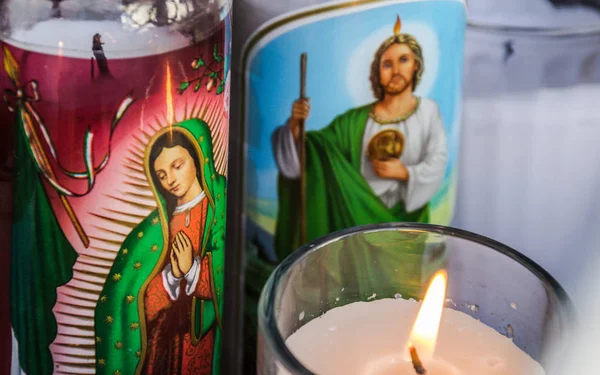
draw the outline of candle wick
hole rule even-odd
[[[423,375],[427,373],[419,357],[415,347],[411,345],[410,344],[409,348],[411,360],[416,373],[419,375]]]

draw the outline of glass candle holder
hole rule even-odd
[[[335,233],[305,245],[285,259],[270,277],[262,293],[259,305],[258,374],[290,373],[295,374],[313,374],[304,361],[292,351],[285,341],[302,327],[334,309],[361,301],[371,303],[383,299],[422,299],[432,275],[441,269],[446,269],[448,280],[445,307],[465,313],[501,334],[510,337],[516,346],[544,367],[547,374],[551,372],[551,352],[558,347],[553,344],[567,345],[573,313],[570,299],[553,277],[532,261],[518,252],[498,242],[473,233],[446,227],[422,224],[396,223],[358,227]],[[365,319],[364,326],[382,324],[374,319]],[[398,337],[398,351],[402,350],[403,341]],[[414,320],[405,324],[412,327]]]
[[[6,329],[0,333],[9,353],[0,346],[0,366],[10,363],[12,373],[67,374],[230,373],[220,360],[235,353],[226,349],[232,341],[224,315],[226,198],[229,121],[231,31],[230,0],[122,0],[90,1],[36,0],[30,1],[0,0],[0,123],[4,124],[0,145],[0,194],[12,190],[11,202],[2,201],[0,212],[0,233],[6,242],[0,244],[6,258],[0,259],[0,275],[11,275],[0,285],[1,305],[10,309],[10,322],[0,318]],[[186,258],[173,258],[180,246],[174,243],[175,236],[186,239]]]
[[[600,154],[591,151],[600,135],[600,111],[596,110],[595,100],[600,94],[600,21],[590,22],[600,14],[593,11],[577,13],[583,18],[579,23],[555,9],[554,22],[544,27],[517,27],[486,23],[470,22],[466,33],[462,124],[458,191],[453,226],[489,236],[518,249],[550,272],[572,296],[578,295],[577,275],[595,254],[600,242],[600,237],[593,234],[599,223],[600,208],[595,202],[593,181],[600,181],[600,170],[593,168],[570,168],[584,160],[592,166],[600,162]],[[514,2],[506,21],[513,21],[528,12],[523,8],[547,5],[551,8],[549,1],[534,2]],[[481,5],[479,13],[492,16],[497,13]],[[529,20],[543,20],[542,15],[529,15]],[[495,2],[500,8],[508,2]],[[555,199],[562,196],[573,197],[565,200]],[[575,257],[571,249],[577,249]],[[580,302],[573,297],[576,305]]]

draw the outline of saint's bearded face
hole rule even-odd
[[[164,148],[154,162],[154,170],[163,188],[168,192],[178,198],[184,197],[196,180],[196,168],[191,155],[186,149],[180,146],[175,146],[170,148]]]
[[[379,71],[380,83],[387,95],[397,95],[408,89],[412,90],[414,75],[419,67],[412,50],[405,44],[393,43],[383,54],[380,61]]]

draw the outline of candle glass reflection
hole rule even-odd
[[[562,288],[549,274],[536,264],[516,251],[498,242],[469,232],[433,225],[397,223],[359,227],[335,233],[305,245],[287,258],[271,276],[262,293],[259,305],[258,374],[313,374],[305,362],[285,341],[314,319],[327,315],[339,314],[341,309],[333,310],[360,301],[369,302],[360,308],[368,312],[370,305],[390,303],[397,299],[422,299],[432,276],[440,269],[448,270],[448,285],[445,307],[467,314],[501,335],[509,337],[520,350],[542,365],[546,374],[551,374],[549,352],[552,344],[568,345],[570,327],[573,316],[571,301]],[[398,325],[403,324],[410,329],[415,321],[404,321],[408,315],[398,310]],[[361,322],[362,328],[382,324],[373,316]],[[322,343],[323,336],[315,339],[315,344],[325,351],[337,352]],[[354,355],[349,351],[346,358],[332,355],[331,361],[341,363]],[[406,346],[405,337],[398,337],[397,348],[399,352]],[[369,339],[364,339],[364,350],[368,351]],[[455,312],[450,311],[446,316],[453,316]],[[493,355],[487,359],[493,363]]]

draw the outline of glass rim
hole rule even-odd
[[[9,33],[0,32],[0,42],[4,43],[22,50],[30,51],[36,53],[63,57],[68,58],[87,59],[93,56],[91,42],[89,44],[89,48],[80,48],[66,47],[58,44],[54,45],[35,43],[16,39]],[[140,58],[165,54],[184,49],[194,45],[199,41],[194,42],[190,37],[184,35],[173,29],[169,26],[161,26],[170,33],[181,35],[187,41],[184,43],[171,43],[160,46],[153,46],[149,44],[145,46],[137,48],[121,49],[107,51],[110,55],[111,60]],[[225,17],[217,23],[202,31],[202,35],[208,36],[221,26],[225,20]],[[149,33],[153,32],[153,28],[128,29],[123,29],[130,35]]]
[[[538,278],[543,284],[548,286],[555,294],[561,306],[560,315],[563,319],[560,321],[567,321],[575,316],[575,310],[571,299],[565,290],[552,275],[539,265],[528,257],[512,248],[488,237],[464,230],[447,226],[419,223],[383,223],[358,226],[334,232],[307,243],[300,247],[283,260],[269,277],[261,293],[258,308],[259,330],[261,325],[267,329],[262,332],[265,342],[270,348],[276,357],[288,371],[303,375],[316,375],[304,366],[288,348],[277,326],[273,309],[276,296],[275,283],[292,268],[291,267],[306,255],[328,244],[352,235],[361,233],[378,232],[388,230],[399,230],[403,231],[414,230],[428,232],[466,240],[483,245],[504,255],[509,257],[523,266]]]
[[[600,25],[569,26],[561,27],[551,27],[523,26],[507,25],[474,21],[472,20],[467,20],[467,30],[497,34],[520,36],[559,38],[583,37],[598,36],[600,35]]]
[[[0,33],[0,42],[26,51],[30,51],[35,53],[62,57],[67,58],[86,59],[93,57],[92,48],[81,48],[63,47],[58,44],[54,46],[44,44],[34,43],[18,40],[7,34]],[[111,60],[140,58],[169,53],[175,51],[194,45],[189,41],[185,44],[171,46],[163,49],[144,47],[133,49],[109,51]]]
[[[19,40],[13,37],[10,31],[0,31],[0,42],[2,42],[21,49],[43,54],[57,55],[57,50],[60,49],[60,55],[69,58],[88,58],[93,55],[91,53],[91,48],[77,48],[35,43]],[[199,41],[180,34],[187,39],[187,43],[152,49],[152,46],[111,51],[112,59],[127,59],[152,56],[168,53],[192,46]],[[202,39],[207,37],[223,24],[232,11],[232,6],[233,0],[217,0],[220,6],[219,13],[219,21],[202,31]],[[173,28],[171,24],[160,26],[149,25],[136,27],[129,26],[125,31],[131,34],[152,32],[153,29],[158,28],[168,29],[169,33],[179,33],[179,31]],[[69,19],[59,18],[63,20],[77,22],[95,21],[97,20],[75,19]],[[121,26],[128,26],[127,24],[120,22]]]

